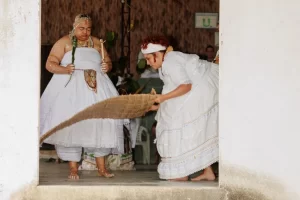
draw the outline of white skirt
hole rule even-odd
[[[158,122],[156,127],[157,147],[159,153],[162,159],[158,167],[159,176],[163,179],[172,179],[187,176],[205,168],[217,161],[219,157],[218,136],[218,114],[219,110],[218,101],[218,66],[212,64],[208,69],[204,75],[195,73],[193,85],[190,92],[179,97],[171,99],[162,103],[158,111],[156,118]],[[166,82],[162,93],[166,93],[175,89],[173,85]]]
[[[40,131],[41,135],[45,134],[49,130],[86,108],[96,103],[112,97],[118,96],[118,93],[107,75],[101,72],[97,71],[97,92],[94,92],[87,84],[84,78],[84,71],[76,70],[73,74],[71,80],[65,88],[65,84],[69,81],[69,75],[64,75],[54,74],[54,75],[42,96],[41,100],[40,123]],[[114,153],[123,153],[124,148],[123,133],[123,125],[129,121],[125,120],[104,119],[92,119],[82,121],[59,131],[47,138],[44,142],[46,143],[68,147],[79,147],[77,146],[95,148],[112,148]]]

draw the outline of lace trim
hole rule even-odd
[[[170,179],[184,177],[206,168],[212,164],[218,161],[219,159],[218,143],[216,143],[207,149],[203,151],[201,151],[182,159],[182,160],[176,162],[176,161],[172,162],[168,158],[164,158],[158,167],[158,171],[161,179]],[[196,167],[191,167],[191,166],[195,166]]]

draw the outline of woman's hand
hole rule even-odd
[[[157,111],[158,110],[160,105],[152,105],[150,109],[148,110],[151,111]]]
[[[153,105],[147,110],[145,114],[150,111],[157,111],[159,109],[160,105],[161,104],[158,104],[154,105],[156,104]],[[159,103],[155,101],[159,99],[158,98],[156,99],[155,99],[153,103]],[[160,96],[162,96],[161,94]]]
[[[73,64],[69,64],[65,67],[66,71],[66,74],[72,74],[74,72],[75,68]]]
[[[154,101],[154,102],[159,104],[162,103],[166,100],[167,100],[164,95],[158,95],[158,96]]]
[[[101,68],[104,73],[107,73],[109,70],[109,66],[107,62],[102,62],[101,64]]]

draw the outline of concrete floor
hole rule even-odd
[[[226,191],[218,187],[218,181],[210,182],[206,181],[200,182],[175,182],[160,180],[156,170],[156,166],[136,166],[137,170],[135,171],[115,171],[115,177],[110,179],[101,177],[97,177],[96,171],[82,171],[80,180],[67,180],[68,170],[68,164],[64,163],[58,164],[54,162],[46,162],[46,160],[40,160],[40,174],[39,178],[40,182],[33,195],[27,199],[34,200],[87,200],[91,199],[92,200],[144,200],[180,200],[184,199],[189,200],[226,200]]]
[[[157,171],[155,165],[139,165],[135,166],[136,170],[134,171],[114,171],[115,177],[109,179],[102,177],[98,177],[96,171],[90,171],[86,170],[84,171],[80,171],[80,180],[70,180],[67,178],[69,171],[67,162],[63,163],[48,162],[45,160],[40,160],[39,185],[102,185],[138,185],[165,186],[182,186],[205,187],[218,187],[218,181],[211,182],[207,181],[197,182],[172,182],[159,179]]]

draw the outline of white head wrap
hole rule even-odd
[[[166,50],[166,47],[159,44],[156,44],[150,43],[146,46],[148,47],[145,49],[142,48],[141,51],[143,54],[147,54],[157,52],[162,50]]]

